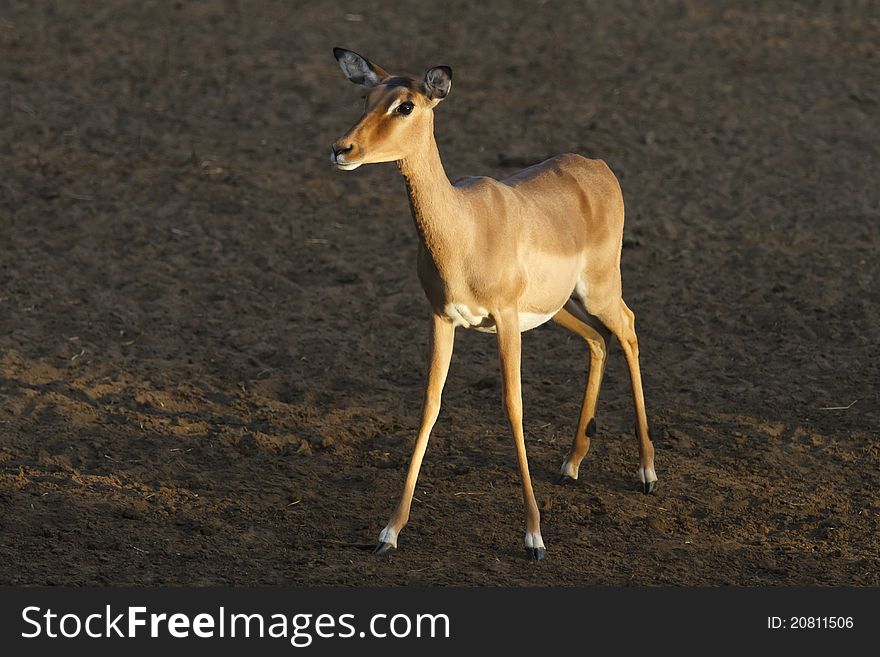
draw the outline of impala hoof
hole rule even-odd
[[[557,476],[554,482],[557,485],[570,485],[576,483],[576,479],[566,474],[561,474]]]
[[[530,560],[537,561],[541,561],[545,556],[547,550],[543,547],[539,547],[535,548],[526,548],[526,551],[529,556]]]
[[[382,555],[387,553],[392,550],[396,550],[396,546],[388,542],[379,542],[373,550],[373,554],[378,555]]]
[[[570,481],[576,481],[578,478],[578,466],[567,460],[562,465],[559,476],[555,480],[557,484],[564,484]]]
[[[655,489],[657,478],[653,465],[647,467],[643,466],[639,468],[639,478],[642,485],[642,490],[645,495],[649,494]]]
[[[526,553],[528,554],[530,560],[539,561],[545,557],[546,550],[539,530],[533,532],[526,532],[524,539]]]

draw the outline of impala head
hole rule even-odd
[[[363,164],[403,160],[429,136],[433,134],[433,108],[448,95],[451,86],[452,72],[449,67],[439,66],[428,70],[423,79],[407,76],[394,76],[354,52],[340,48],[334,48],[334,54],[340,67],[351,82],[366,89],[364,113],[356,124],[332,146],[331,163],[341,170],[352,170]]]

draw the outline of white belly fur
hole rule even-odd
[[[496,328],[494,322],[489,315],[488,310],[484,308],[478,308],[474,311],[464,304],[449,303],[444,308],[444,315],[451,320],[455,327],[471,328],[488,333],[496,333]],[[544,324],[554,316],[555,312],[549,314],[520,312],[519,317],[520,331],[524,332]]]
[[[524,332],[537,327],[549,321],[556,313],[555,312],[550,314],[534,313],[519,313],[520,332]]]

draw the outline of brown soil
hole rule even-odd
[[[707,2],[658,3],[453,2],[441,9],[434,3],[243,3],[219,2],[4,3],[0,23],[0,584],[735,584],[878,585],[880,317],[880,184],[880,16],[809,3],[777,3],[760,10]],[[525,334],[523,371],[527,442],[549,556],[529,564],[521,547],[523,520],[513,446],[502,414],[494,337],[460,330],[443,411],[428,450],[410,523],[390,559],[367,552],[396,502],[418,421],[429,321],[414,265],[416,241],[402,182],[390,164],[341,174],[327,166],[329,146],[358,117],[361,100],[331,59],[333,45],[351,47],[398,71],[415,72],[440,63],[455,68],[455,88],[437,116],[438,140],[450,175],[504,175],[556,152],[573,151],[607,160],[622,180],[628,211],[623,263],[625,296],[637,315],[645,386],[657,447],[658,490],[648,498],[638,492],[632,410],[622,352],[613,349],[600,401],[599,434],[574,487],[552,484],[575,427],[587,363],[586,346],[557,326],[547,325]]]

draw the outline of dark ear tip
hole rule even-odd
[[[441,71],[451,82],[452,76],[452,71],[451,67],[447,66],[435,66],[430,69],[425,75],[429,74],[434,71]]]
[[[347,50],[340,47],[334,47],[333,49],[333,53],[334,57],[338,60],[342,58],[345,54]]]

